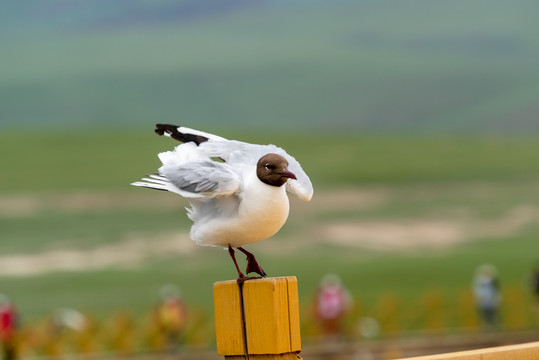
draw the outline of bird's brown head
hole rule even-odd
[[[260,158],[257,164],[257,175],[260,180],[268,185],[275,186],[279,187],[285,184],[288,179],[296,179],[296,176],[292,172],[288,171],[288,161],[282,156],[274,153],[270,153]]]

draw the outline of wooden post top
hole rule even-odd
[[[271,354],[272,355],[294,353],[294,355],[301,350],[298,289],[296,277],[278,277],[247,280],[240,287],[235,280],[218,282],[214,284],[214,298],[217,351],[219,355],[231,356]]]

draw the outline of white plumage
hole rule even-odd
[[[186,198],[192,207],[188,211],[188,216],[194,223],[189,234],[197,244],[237,248],[247,244],[263,240],[273,235],[284,225],[289,213],[289,203],[286,190],[296,195],[302,200],[309,201],[313,194],[313,188],[310,180],[297,161],[282,149],[274,145],[259,145],[226,139],[215,135],[192,129],[170,125],[157,125],[156,133],[167,135],[186,142],[177,146],[171,151],[160,153],[159,158],[163,164],[156,173],[131,184],[133,185],[174,192]],[[280,177],[277,183],[272,184],[265,176]]]

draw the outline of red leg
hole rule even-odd
[[[254,272],[258,274],[263,277],[266,277],[267,275],[258,263],[254,255],[241,247],[238,247],[238,251],[239,250],[244,253],[247,257],[247,267],[246,272],[249,273]]]
[[[237,280],[236,280],[238,284],[240,284],[247,280],[256,278],[254,277],[249,277],[244,275],[239,268],[235,255],[235,252],[233,248],[229,245],[228,247],[228,251],[233,261],[239,275]]]

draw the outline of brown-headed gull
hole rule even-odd
[[[286,222],[289,212],[289,203],[286,190],[296,195],[304,201],[309,201],[313,194],[313,188],[310,180],[297,161],[282,149],[274,145],[260,145],[231,140],[193,129],[166,124],[157,124],[155,132],[160,135],[166,135],[183,143],[171,150],[158,155],[163,164],[156,173],[143,178],[132,185],[173,192],[185,197],[191,205],[187,210],[188,216],[194,223],[190,231],[190,236],[198,245],[227,247],[238,273],[238,284],[250,278],[242,273],[236,261],[234,247],[243,252],[247,257],[247,274],[254,272],[264,277],[266,275],[253,254],[245,250],[242,246],[269,238],[277,232]]]

